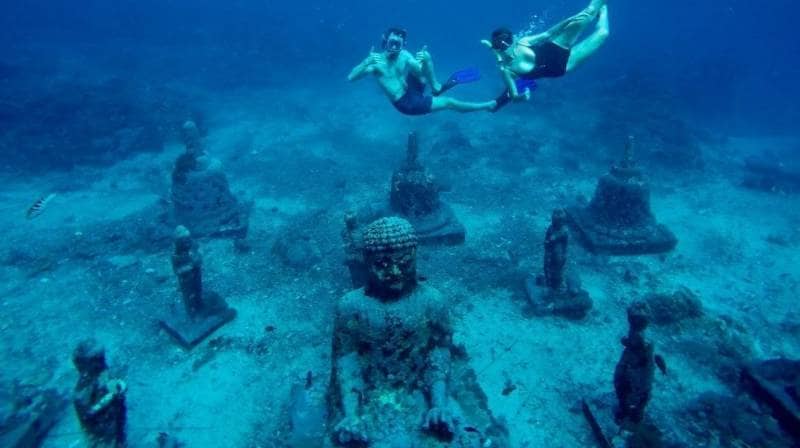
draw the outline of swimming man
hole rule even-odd
[[[607,0],[591,0],[590,4],[581,12],[557,24],[543,33],[516,38],[508,28],[499,28],[492,33],[491,41],[485,40],[481,42],[492,49],[497,59],[507,89],[496,101],[496,110],[504,106],[513,99],[527,98],[530,93],[528,89],[536,79],[560,77],[576,68],[601,47],[609,35],[609,23],[607,5]],[[579,42],[580,35],[596,20],[595,30],[590,35]]]
[[[443,110],[452,110],[460,112],[487,111],[495,109],[496,101],[478,102],[468,102],[438,95],[460,82],[452,77],[443,85],[437,81],[430,53],[424,48],[414,55],[405,49],[407,38],[407,31],[397,28],[391,28],[383,34],[383,52],[375,52],[373,48],[367,57],[350,72],[348,81],[355,81],[369,74],[374,75],[384,92],[398,111],[407,115],[423,115]],[[426,83],[431,86],[433,96],[425,94]]]

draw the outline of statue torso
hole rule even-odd
[[[420,379],[426,365],[427,356],[434,347],[449,342],[450,332],[448,312],[440,293],[435,289],[419,284],[410,295],[393,301],[383,301],[366,295],[363,289],[352,291],[343,297],[337,307],[336,337],[340,344],[339,351],[357,351],[365,369],[365,373],[374,381],[384,380],[393,385],[405,384],[413,387]]]

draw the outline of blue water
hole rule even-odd
[[[132,68],[139,70],[138,76],[157,75],[162,69],[186,82],[208,82],[239,87],[269,83],[270,73],[291,74],[290,78],[324,88],[337,84],[347,69],[375,44],[388,24],[400,24],[409,29],[412,48],[427,43],[444,66],[480,64],[490,71],[490,58],[476,42],[501,23],[519,31],[533,24],[543,26],[580,9],[581,1],[534,2],[507,1],[489,5],[482,2],[401,1],[388,8],[379,3],[356,1],[344,6],[335,1],[290,3],[243,1],[225,2],[204,1],[70,2],[37,0],[26,2],[4,2],[1,22],[3,47],[11,49],[35,45],[43,51],[94,53],[113,70],[123,73]],[[790,133],[797,118],[797,100],[800,96],[797,80],[800,49],[793,22],[796,6],[789,0],[756,3],[743,0],[698,3],[680,0],[657,5],[640,2],[613,3],[612,36],[601,56],[572,80],[588,92],[600,85],[634,74],[646,75],[652,83],[699,108],[704,117],[722,124],[733,123],[736,130],[768,128]],[[148,52],[176,46],[181,49],[161,60],[156,74],[148,63]],[[318,77],[315,67],[332,68],[328,77]],[[214,61],[205,58],[210,48],[215,48]],[[203,68],[203,76],[192,75]]]
[[[501,25],[518,32],[540,32],[584,7],[585,0],[525,1],[367,0],[286,2],[267,0],[4,0],[0,5],[0,223],[6,231],[0,252],[0,446],[19,425],[30,397],[50,389],[70,398],[77,378],[70,354],[81,340],[92,336],[106,346],[112,376],[128,380],[128,445],[153,447],[159,432],[168,432],[191,447],[247,447],[324,446],[289,426],[297,406],[314,408],[298,420],[330,436],[332,421],[324,405],[336,354],[330,351],[336,306],[353,287],[341,238],[345,213],[385,203],[393,172],[402,164],[408,132],[419,131],[421,162],[437,176],[428,179],[467,235],[454,245],[420,245],[417,264],[425,283],[443,292],[456,334],[490,410],[508,427],[510,448],[591,446],[594,441],[576,403],[588,400],[617,447],[625,444],[613,421],[614,373],[628,326],[625,311],[635,299],[661,303],[661,322],[652,324],[647,335],[668,364],[668,375],[656,374],[646,422],[659,428],[666,443],[636,446],[791,446],[791,436],[737,385],[741,366],[771,358],[799,359],[797,296],[800,291],[800,40],[797,35],[798,3],[790,0],[664,1],[609,0],[610,38],[583,66],[561,78],[539,80],[529,102],[512,103],[496,114],[443,112],[417,117],[401,116],[369,78],[348,84],[346,77],[392,25],[408,29],[408,50],[430,49],[440,80],[459,68],[478,67],[482,79],[447,93],[474,102],[494,99],[504,88],[491,53],[479,43]],[[655,219],[677,236],[678,246],[666,253],[626,256],[592,253],[572,228],[567,265],[578,271],[595,304],[588,316],[578,321],[530,314],[524,279],[542,272],[543,242],[553,209],[583,204],[594,196],[598,178],[619,162],[629,135],[636,140],[634,156],[646,176]],[[182,350],[154,321],[182,308],[172,264],[174,227],[180,223],[181,182],[183,165],[198,169],[196,200],[212,227],[230,213],[245,227],[198,236],[205,286],[218,292],[239,314],[192,350]],[[71,405],[59,415],[42,447],[88,447]],[[184,121],[193,120],[209,160],[184,159]],[[404,409],[404,399],[385,393],[386,408]],[[287,445],[292,436],[315,441]]]

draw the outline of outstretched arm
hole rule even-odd
[[[352,326],[357,324],[351,319],[352,315],[344,315],[337,309],[335,321],[333,351],[335,358],[334,371],[343,413],[343,419],[337,423],[333,429],[337,442],[344,444],[354,442],[368,443],[369,439],[362,422],[360,414],[360,407],[364,390],[364,383],[355,342],[351,332]]]
[[[519,93],[516,86],[515,78],[513,74],[512,70],[504,66],[500,67],[502,81],[508,90],[511,99],[518,97]]]
[[[338,383],[342,405],[345,416],[357,416],[360,402],[364,387],[363,379],[361,373],[356,343],[354,339],[351,326],[356,323],[350,314],[337,309],[335,318],[333,339],[334,343],[333,347],[335,360],[334,365],[336,379]]]
[[[522,45],[529,47],[536,45],[541,42],[549,40],[556,34],[563,29],[563,22],[544,32],[535,35],[525,36],[520,38],[518,42]]]
[[[359,407],[363,392],[364,386],[360,371],[357,353],[354,351],[337,358],[335,363],[336,375],[339,386],[339,391],[342,402],[342,407],[345,417],[355,417],[359,415]]]
[[[492,51],[494,56],[495,56],[496,60],[499,64],[504,62],[504,58],[502,53],[494,48],[493,47],[491,41],[484,39],[480,41],[482,42],[481,43]]]
[[[360,79],[369,74],[373,73],[375,70],[376,56],[372,48],[369,55],[360,63],[352,69],[348,76],[348,81],[352,82]]]
[[[431,311],[431,329],[432,341],[436,346],[429,355],[425,381],[430,402],[430,408],[425,417],[424,425],[427,429],[437,433],[446,434],[452,434],[455,429],[454,417],[448,403],[449,394],[448,387],[452,363],[450,348],[452,344],[452,329],[449,317],[449,313],[443,306],[435,306]]]

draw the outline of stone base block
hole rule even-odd
[[[179,316],[172,316],[158,321],[159,325],[185,349],[190,350],[218,329],[236,317],[236,310],[232,308],[228,308],[215,314],[191,319],[183,313]]]
[[[542,280],[531,276],[526,279],[525,283],[525,287],[528,300],[530,306],[529,310],[533,315],[540,316],[554,315],[574,320],[579,320],[584,318],[592,308],[593,303],[589,295],[585,290],[574,288],[566,288],[562,290],[553,290],[544,286]]]
[[[678,241],[674,234],[664,226],[654,222],[644,225],[629,227],[610,227],[599,222],[586,208],[576,207],[567,208],[570,226],[578,238],[579,243],[587,250],[596,254],[619,255],[632,255],[655,254],[669,252],[675,248]]]

